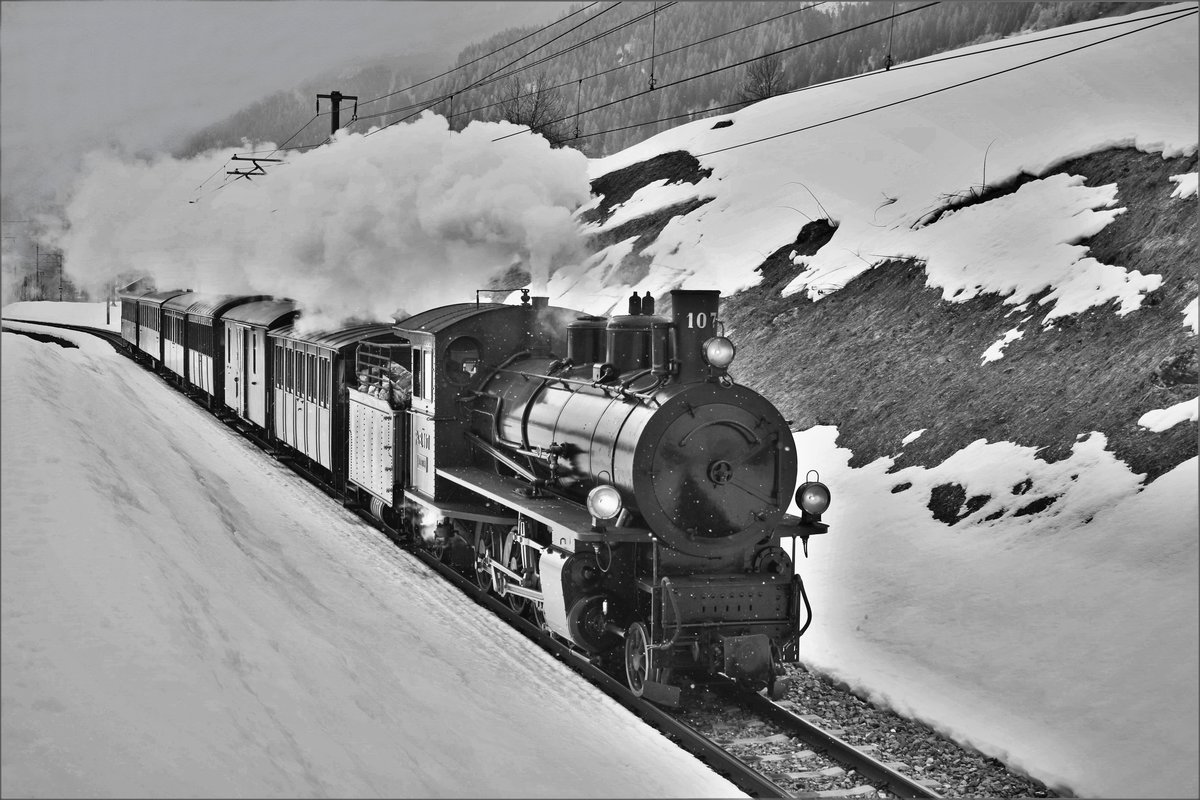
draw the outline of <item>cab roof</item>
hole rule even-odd
[[[253,325],[269,327],[279,322],[290,315],[297,313],[299,309],[295,301],[288,299],[269,299],[245,303],[234,307],[225,313],[223,319]]]
[[[400,331],[417,331],[435,334],[464,320],[500,309],[515,309],[523,306],[494,303],[460,303],[434,308],[396,321],[395,328]]]

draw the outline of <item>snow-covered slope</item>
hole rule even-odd
[[[982,45],[766,100],[731,115],[684,124],[590,165],[594,179],[667,152],[685,151],[712,174],[695,184],[654,184],[638,192],[615,213],[628,220],[694,197],[712,201],[671,221],[645,252],[654,267],[631,287],[658,296],[674,286],[719,288],[728,295],[759,281],[754,269],[774,250],[792,241],[805,222],[825,218],[837,225],[837,233],[786,291],[823,297],[883,260],[912,256],[928,263],[928,282],[959,302],[983,292],[1003,292],[1014,306],[1046,284],[1054,286],[1056,311],[1065,315],[1116,297],[1128,311],[1155,280],[1113,265],[1094,264],[1074,242],[1095,233],[1117,214],[1112,191],[1090,190],[1063,179],[1032,183],[1020,197],[922,224],[935,210],[1026,173],[1037,176],[1068,159],[1122,145],[1168,156],[1195,152],[1197,137],[1197,25],[1194,4],[1183,4]],[[602,312],[628,295],[627,286],[601,281],[598,267],[614,255],[604,250],[573,269],[560,269],[551,280],[550,295],[563,304]],[[616,226],[610,219],[593,230]]]
[[[737,789],[451,588],[426,568],[142,369],[88,336],[42,329],[81,344],[72,350],[6,332],[3,337],[0,565],[3,619],[0,793],[5,797],[309,797],[728,797]],[[103,307],[80,306],[91,320],[103,319]]]

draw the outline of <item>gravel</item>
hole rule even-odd
[[[868,752],[877,759],[924,784],[944,797],[1043,798],[1060,796],[1042,784],[1007,767],[1002,762],[956,744],[924,724],[875,707],[829,680],[800,668],[788,668],[793,685],[781,704],[828,732]],[[888,798],[853,772],[808,749],[783,730],[743,709],[706,694],[681,714],[688,723],[798,797],[832,797]]]

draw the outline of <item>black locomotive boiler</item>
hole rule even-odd
[[[797,479],[797,456],[787,422],[763,396],[735,382],[728,371],[736,349],[720,332],[717,291],[675,290],[670,297],[670,317],[654,315],[652,299],[632,297],[628,315],[593,317],[528,296],[521,305],[481,303],[444,306],[396,322],[393,341],[359,345],[358,373],[385,374],[399,365],[412,376],[411,402],[403,409],[360,385],[349,390],[349,492],[397,530],[407,533],[562,639],[594,658],[622,666],[633,693],[664,703],[678,702],[680,685],[719,672],[756,688],[775,687],[784,663],[798,659],[798,640],[812,614],[794,562],[795,543],[828,529],[819,519],[831,499],[824,484],[807,480],[795,492],[802,516],[786,514]]]

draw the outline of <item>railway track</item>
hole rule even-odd
[[[738,757],[687,722],[683,714],[670,712],[633,695],[622,681],[510,608],[506,602],[488,593],[427,550],[415,546],[361,507],[345,506],[363,520],[446,579],[475,602],[482,605],[642,719],[746,793],[755,797],[791,797],[796,795],[771,779],[764,771]],[[707,683],[702,689],[732,701],[787,731],[789,737],[859,775],[881,795],[903,798],[937,798],[938,794],[763,696],[739,688],[732,682]],[[309,481],[333,499],[342,501],[340,493],[303,465],[301,460],[280,455],[270,443],[228,415],[217,418]],[[76,324],[5,318],[5,323],[34,325],[86,333],[100,338],[133,359],[135,355],[119,333]],[[5,327],[9,331],[46,339],[38,333]],[[180,388],[159,370],[157,375],[174,388]],[[200,407],[205,407],[198,397],[188,394]],[[803,792],[804,796],[822,796],[819,792]]]
[[[685,713],[695,726],[709,731],[709,737],[723,742],[722,729],[753,731],[758,735],[732,739],[727,747],[746,749],[740,756],[783,785],[790,793],[808,796],[844,796],[914,798],[936,798],[942,796],[928,784],[901,772],[872,754],[874,748],[855,746],[792,709],[787,701],[778,703],[761,694],[749,692],[730,682],[705,686],[705,699]],[[728,725],[730,714],[722,712],[731,708],[754,721]]]

